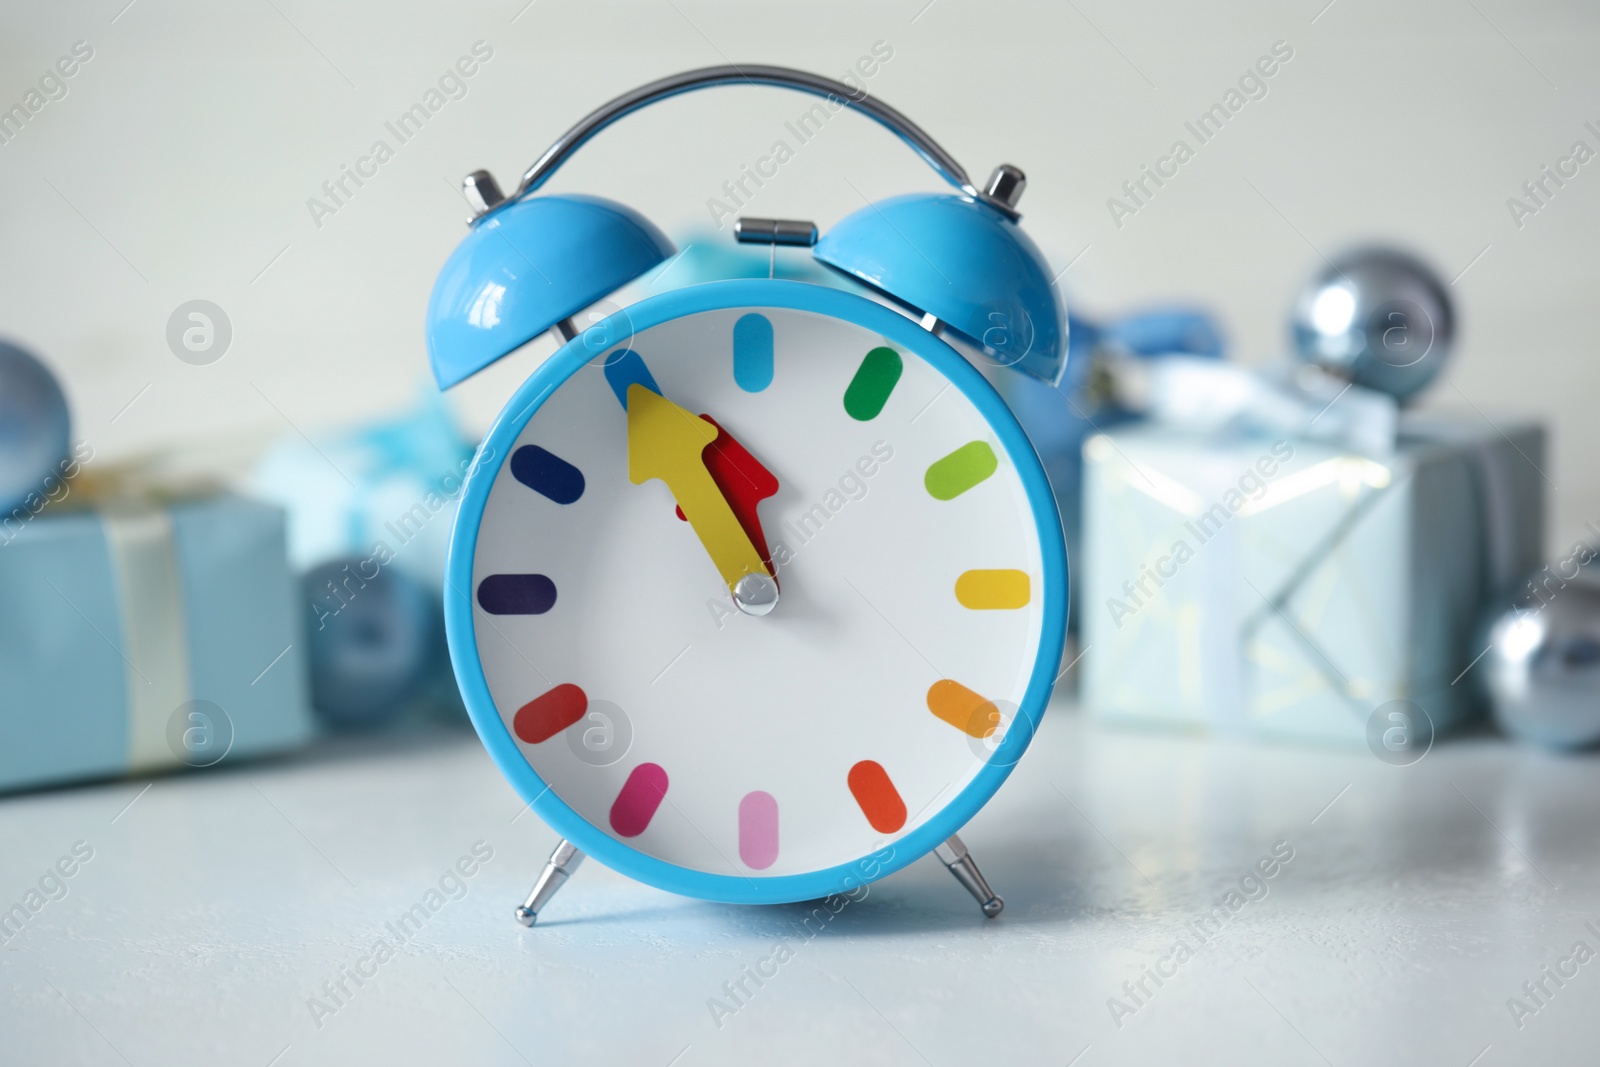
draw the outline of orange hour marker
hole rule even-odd
[[[1001,714],[993,702],[955,681],[944,679],[934,683],[927,692],[928,709],[939,718],[975,738],[987,738],[1001,725]]]
[[[847,779],[849,788],[872,828],[881,833],[895,833],[904,826],[908,816],[905,804],[884,768],[873,760],[864,760],[857,763],[850,769]]]
[[[1012,569],[973,569],[960,574],[955,583],[955,595],[960,605],[973,610],[1007,610],[1021,608],[1029,603],[1031,595],[1029,575],[1024,571]]]

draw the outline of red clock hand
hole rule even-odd
[[[706,447],[703,453],[704,462],[716,485],[726,498],[741,526],[764,561],[771,568],[770,552],[766,543],[757,510],[759,502],[776,494],[779,487],[777,479],[723,427],[707,414],[699,416],[717,428],[719,434]],[[682,509],[678,507],[677,514],[680,519],[686,519]]]

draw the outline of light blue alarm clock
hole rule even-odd
[[[1057,380],[1066,354],[1065,319],[1042,255],[1017,225],[1022,172],[1002,166],[981,191],[946,152],[899,112],[840,83],[780,67],[721,67],[682,74],[635,90],[597,110],[553,144],[507,198],[482,170],[463,183],[478,215],[437,279],[428,313],[427,341],[439,386],[453,386],[545,331],[558,329],[566,342],[517,390],[484,439],[463,490],[447,565],[445,611],[452,661],[471,719],[501,772],[562,839],[517,917],[529,926],[586,854],[646,884],[709,900],[768,904],[844,894],[934,851],[993,917],[1002,907],[956,833],[1000,786],[1032,738],[1057,675],[1067,619],[1068,578],[1061,526],[1048,483],[1027,436],[970,359]],[[633,209],[591,196],[536,193],[582,143],[623,115],[686,90],[746,83],[794,88],[876,119],[916,150],[958,193],[901,196],[857,211],[820,238],[809,221],[740,219],[738,240],[812,249],[816,259],[858,283],[854,291],[774,278],[713,281],[654,295],[601,318],[591,308],[674,254],[668,238]]]

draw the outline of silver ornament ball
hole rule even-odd
[[[1497,615],[1488,626],[1489,649],[1484,657],[1484,680],[1497,722],[1511,736],[1551,748],[1579,748],[1600,742],[1600,583],[1585,573],[1559,587],[1541,570],[1533,579],[1544,595],[1527,595],[1520,604]]]
[[[1336,258],[1305,287],[1296,302],[1292,318],[1293,345],[1299,358],[1358,385],[1388,394],[1403,402],[1424,390],[1442,369],[1449,356],[1455,328],[1453,308],[1445,286],[1428,266],[1407,253],[1387,248],[1362,248]]]
[[[35,512],[40,501],[54,492],[62,461],[67,457],[70,444],[70,417],[66,399],[56,378],[44,364],[23,349],[0,340],[0,519],[23,505]]]
[[[338,558],[313,568],[302,577],[302,587],[308,606],[306,639],[313,708],[326,723],[337,728],[362,728],[378,726],[398,718],[445,658],[441,609],[436,597],[416,579],[392,565],[378,569],[374,559]]]

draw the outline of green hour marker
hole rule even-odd
[[[951,500],[982,482],[998,469],[998,461],[990,445],[983,441],[972,441],[933,463],[925,473],[925,486],[933,497],[940,500]]]
[[[867,352],[844,394],[844,407],[850,416],[859,421],[870,421],[881,412],[902,374],[903,363],[899,354],[889,347],[877,347]]]

